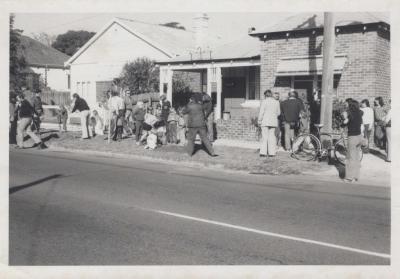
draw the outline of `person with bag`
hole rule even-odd
[[[300,114],[304,108],[302,102],[296,98],[296,91],[289,91],[289,98],[282,102],[281,105],[282,119],[284,123],[284,129],[285,147],[286,151],[291,151],[291,140],[295,137],[300,118]]]
[[[260,157],[273,157],[276,155],[276,151],[277,147],[275,130],[277,129],[278,125],[278,117],[280,114],[280,106],[279,102],[275,99],[273,97],[271,90],[266,90],[264,93],[265,99],[261,101],[260,109],[258,117],[258,123],[262,130],[262,138],[260,150]]]

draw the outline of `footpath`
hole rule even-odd
[[[340,165],[330,165],[325,161],[306,162],[297,160],[291,157],[289,153],[279,149],[275,158],[260,158],[258,153],[259,143],[251,142],[219,139],[213,144],[218,157],[211,157],[198,145],[198,151],[190,158],[186,153],[184,147],[172,144],[160,147],[154,150],[147,150],[142,146],[137,146],[133,138],[126,138],[119,142],[106,143],[105,136],[98,136],[88,140],[80,140],[80,131],[73,131],[65,133],[60,133],[55,130],[47,130],[42,133],[42,137],[51,150],[58,151],[76,152],[96,155],[129,158],[142,158],[147,160],[160,161],[193,166],[262,175],[300,175],[315,176],[319,180],[336,182],[340,181],[340,177],[344,172],[344,167]],[[377,150],[372,150],[371,154],[364,154],[362,163],[360,184],[384,187],[390,187],[390,164],[384,161],[385,154]]]

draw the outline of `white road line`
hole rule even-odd
[[[155,212],[162,214],[176,217],[196,221],[215,225],[254,233],[280,238],[301,242],[305,243],[318,245],[337,249],[367,255],[390,259],[390,254],[379,253],[371,251],[365,250],[334,244],[318,241],[281,234],[269,232],[251,228],[240,226],[230,224],[211,220],[193,217],[185,215],[164,211],[160,210],[148,209],[142,208],[142,209]]]

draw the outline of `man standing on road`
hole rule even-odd
[[[82,139],[90,139],[92,131],[89,129],[89,125],[90,109],[86,101],[82,98],[76,93],[74,93],[73,96],[74,105],[72,111],[73,114],[77,109],[80,113],[81,123],[82,135]]]
[[[38,146],[38,149],[42,149],[46,148],[46,147],[39,137],[31,130],[30,126],[32,122],[34,112],[33,108],[29,102],[25,98],[23,94],[19,94],[17,97],[17,102],[18,100],[17,107],[18,118],[17,129],[17,144],[16,148],[22,149],[25,148],[23,143],[24,139],[24,132],[30,136],[35,143],[34,146]]]
[[[194,151],[195,141],[196,135],[199,134],[201,140],[210,155],[214,157],[217,156],[214,152],[213,148],[208,138],[207,134],[207,130],[205,114],[202,103],[202,99],[200,94],[193,94],[190,98],[189,103],[183,110],[183,114],[187,114],[187,122],[188,120],[187,126],[188,130],[187,141],[187,151],[190,157],[192,156]]]
[[[300,114],[303,109],[303,105],[301,101],[295,97],[297,95],[296,91],[289,91],[289,98],[281,103],[281,107],[282,117],[284,124],[285,149],[288,151],[291,149],[291,140],[295,137],[296,133],[297,127],[299,123]]]

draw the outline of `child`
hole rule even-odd
[[[97,111],[98,110],[94,110],[92,114],[93,114],[92,118],[94,118],[94,133],[92,134],[100,135],[104,135],[104,124],[103,119],[102,119]]]
[[[179,145],[184,146],[186,143],[186,126],[184,117],[182,112],[182,108],[180,109],[179,110],[177,128],[177,136],[179,143]]]
[[[171,143],[176,144],[177,142],[177,130],[178,116],[175,109],[173,108],[172,107],[169,113],[167,123],[168,121],[168,141]]]
[[[139,145],[140,145],[140,139],[142,134],[144,119],[145,121],[145,114],[144,106],[143,102],[139,101],[136,106],[136,108],[133,113],[133,117],[135,120],[135,136],[136,144]]]
[[[67,125],[68,116],[68,112],[64,105],[60,105],[59,108],[57,116],[59,125],[59,129],[60,133],[64,131],[65,132],[67,132]]]

